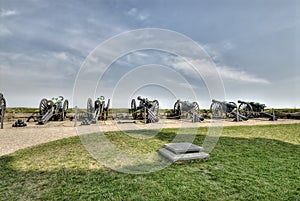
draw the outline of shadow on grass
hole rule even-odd
[[[97,162],[88,155],[81,144],[79,138],[70,138],[23,150],[7,156],[0,157],[0,171],[1,175],[0,194],[1,200],[131,200],[299,200],[300,160],[299,162],[300,146],[272,139],[252,138],[248,139],[242,138],[221,137],[217,145],[211,154],[211,158],[206,161],[187,162],[174,164],[161,171],[143,175],[134,175],[119,173],[108,169],[96,164]],[[175,133],[171,131],[157,134],[156,139],[164,141],[170,141]],[[200,145],[205,136],[199,134],[194,142]]]

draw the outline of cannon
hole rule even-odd
[[[248,120],[248,117],[243,115],[243,114],[238,113],[237,108],[237,106],[235,102],[220,101],[213,99],[211,104],[210,109],[212,116],[213,119],[220,119],[231,118],[235,118],[235,121],[239,121],[240,119],[246,121]]]
[[[181,101],[180,99],[176,101],[174,105],[174,112],[175,118],[181,119],[185,117],[186,118],[192,117],[192,122],[199,122],[204,120],[204,119],[200,114],[200,110],[199,105],[197,102]]]
[[[267,105],[256,102],[247,102],[239,100],[238,101],[239,105],[238,109],[240,114],[241,114],[247,117],[248,118],[252,117],[255,118],[263,117],[267,117],[270,119],[268,120],[273,120],[273,121],[278,119],[278,117],[277,117],[273,114],[268,113],[263,110],[267,107],[265,106]]]
[[[1,129],[3,129],[4,115],[5,115],[6,107],[6,101],[2,93],[0,93],[0,115]]]
[[[110,100],[109,98],[106,105],[105,102],[105,97],[103,96],[101,96],[98,98],[93,102],[91,98],[88,98],[87,105],[87,107],[88,121],[92,123],[96,123],[97,120],[107,120],[109,113]]]
[[[143,97],[139,96],[138,95],[137,100],[139,100],[139,104],[137,107],[136,100],[134,99],[132,99],[131,104],[131,109],[130,111],[132,115],[132,118],[135,120],[139,119],[140,120],[145,120],[145,123],[154,123],[159,121],[159,116],[158,118],[159,112],[159,102],[156,100],[151,101],[146,98],[141,98]]]
[[[39,110],[40,117],[38,120],[38,124],[44,124],[48,122],[48,121],[52,119],[55,120],[65,120],[69,104],[68,100],[64,100],[63,96],[59,96],[58,98],[53,98],[49,100],[48,100],[45,98],[44,98],[40,101]]]

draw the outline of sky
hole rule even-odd
[[[197,101],[201,108],[209,108],[212,98],[230,101],[244,100],[264,103],[271,108],[300,108],[300,2],[296,0],[285,1],[281,0],[250,1],[230,0],[223,1],[211,0],[190,0],[186,1],[172,0],[107,0],[91,1],[67,0],[63,1],[29,0],[0,0],[0,90],[6,98],[8,107],[38,107],[41,98],[50,98],[62,95],[70,101],[71,108],[76,105],[83,106],[89,97],[95,98],[101,95],[111,99],[112,107],[129,107],[130,100],[138,95],[159,100],[161,108],[172,108],[177,99],[193,101]],[[202,50],[194,50],[176,35],[180,35],[188,41],[194,41]],[[120,55],[113,54],[125,47],[134,47],[138,45],[145,49],[135,49]],[[116,59],[107,66],[104,65],[109,55],[114,55]],[[133,30],[148,30],[139,35],[133,35],[126,39],[127,33],[140,33]],[[172,50],[147,48],[162,44]],[[153,38],[157,34],[150,30],[162,30],[161,36]],[[164,37],[164,33],[169,31],[171,38]],[[107,41],[115,45],[106,46]],[[221,92],[217,91],[220,87],[225,90]],[[90,77],[85,76],[84,73],[89,73]],[[123,40],[117,40],[123,36]]]

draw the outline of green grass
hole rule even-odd
[[[18,107],[15,107],[11,108],[6,108],[6,113],[32,113],[39,112],[39,108],[32,108]]]
[[[197,161],[174,164],[160,171],[142,175],[134,175],[116,172],[105,167],[96,161],[87,153],[78,137],[61,140],[25,149],[9,155],[0,157],[0,200],[7,200],[300,200],[300,124],[285,125],[230,127],[226,127],[215,148],[211,153],[210,159],[206,161]],[[165,143],[171,141],[177,129],[166,129],[152,138],[141,140],[116,132],[112,132],[105,134],[115,145],[130,152],[143,152],[144,148],[147,152],[157,150]],[[208,128],[200,128],[194,143],[201,146]]]
[[[300,108],[281,108],[277,109],[274,109],[275,111],[280,112],[287,113],[291,113],[300,112]]]
[[[6,108],[6,113],[30,113],[30,114],[34,113],[39,112],[39,108],[34,108],[18,107],[8,107],[10,108]],[[73,111],[72,107],[71,109],[70,107],[67,112],[70,113],[74,112]]]

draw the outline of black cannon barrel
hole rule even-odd
[[[143,101],[144,100],[146,100],[140,96],[139,97],[138,95],[137,100]]]
[[[233,102],[225,102],[227,107],[237,108],[236,107],[238,106]]]
[[[219,103],[222,102],[215,99],[212,99],[212,102],[215,103],[215,102]]]
[[[238,103],[244,103],[248,104],[249,103],[241,100],[238,100]]]

